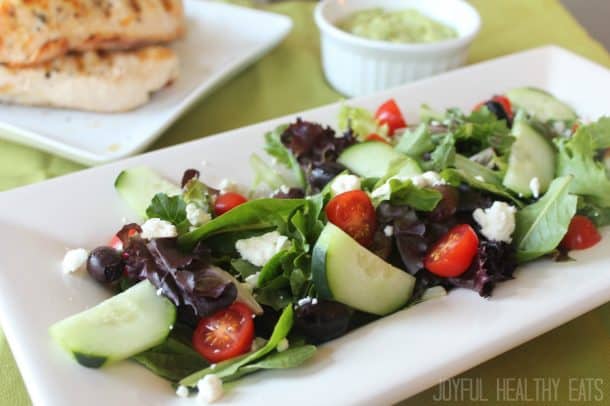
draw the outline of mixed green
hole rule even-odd
[[[247,193],[226,180],[218,189],[201,181],[199,170],[187,169],[179,186],[165,180],[148,168],[131,168],[121,173],[114,184],[120,196],[146,221],[124,225],[109,243],[90,252],[86,265],[91,276],[117,293],[98,306],[52,325],[50,334],[84,366],[95,367],[130,358],[175,384],[181,397],[197,392],[207,401],[217,398],[219,386],[260,370],[297,367],[313,356],[318,345],[383,316],[459,288],[469,288],[485,298],[491,296],[497,283],[511,279],[517,265],[545,256],[559,260],[567,258],[570,250],[590,248],[602,239],[597,228],[610,223],[610,158],[610,117],[587,124],[567,105],[539,89],[519,88],[483,102],[467,113],[454,108],[441,113],[422,105],[419,124],[408,126],[395,100],[386,101],[374,114],[360,107],[342,106],[336,129],[299,119],[265,134],[265,148],[270,160],[253,154],[251,161],[255,182]]]

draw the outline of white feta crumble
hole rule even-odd
[[[281,185],[280,187],[272,191],[269,195],[271,197],[275,196],[277,194],[286,194],[290,193],[290,187],[286,185]]]
[[[394,227],[390,225],[388,225],[384,227],[383,231],[386,236],[387,237],[391,237],[394,233]]]
[[[201,403],[205,404],[212,403],[222,397],[224,393],[221,379],[217,375],[213,374],[208,374],[198,381],[197,385],[198,391],[197,400]]]
[[[189,391],[187,387],[182,385],[179,385],[176,390],[176,395],[181,398],[187,398],[189,395]]]
[[[156,290],[156,295],[158,296],[162,296],[163,292],[163,290],[164,289],[160,288]]]
[[[167,238],[176,237],[178,234],[175,226],[169,222],[158,218],[151,218],[141,225],[142,232],[141,233],[141,237],[145,239],[162,238]]]
[[[390,181],[393,180],[397,180],[402,181],[411,180],[411,181],[415,187],[422,188],[437,186],[446,184],[445,180],[440,175],[440,174],[434,171],[427,171],[425,173],[408,177],[398,175],[390,178],[382,185],[372,191],[371,197],[376,198],[383,197],[387,197],[391,194]]]
[[[85,266],[89,254],[87,250],[83,248],[78,248],[67,251],[62,261],[62,269],[63,273],[67,274],[82,270]]]
[[[312,298],[308,296],[303,298],[302,298],[297,301],[297,306],[303,306],[311,303],[312,302]]]
[[[250,290],[252,290],[258,286],[258,280],[260,273],[261,272],[257,272],[255,273],[250,275],[245,278],[245,283],[249,286]]]
[[[203,208],[194,203],[190,203],[186,205],[186,215],[187,219],[191,225],[195,227],[205,224],[211,220],[211,215]]]
[[[266,344],[267,340],[261,337],[255,337],[251,345],[251,352],[257,351],[257,350],[261,348]]]
[[[559,134],[562,134],[566,129],[565,123],[562,121],[556,121],[551,125],[553,125],[553,129]]]
[[[256,266],[263,266],[276,254],[286,248],[289,244],[288,237],[281,235],[278,231],[273,231],[262,235],[240,240],[237,241],[235,246],[241,257]]]
[[[357,190],[361,190],[361,181],[359,177],[354,175],[348,174],[341,174],[334,179],[331,184],[331,190],[334,195],[338,195],[350,191]]]
[[[486,180],[482,177],[484,176],[478,175],[474,177],[477,181],[482,182],[483,182]]]
[[[289,342],[287,338],[284,338],[278,342],[276,349],[279,353],[280,352],[286,351],[289,347]]]
[[[318,303],[318,299],[317,298],[313,298],[311,303],[314,305],[316,305]]]
[[[495,201],[490,208],[484,209],[476,209],[473,213],[474,220],[480,225],[482,234],[490,240],[510,243],[512,239],[511,236],[515,229],[515,218],[516,208],[504,202]]]
[[[538,177],[534,177],[530,180],[529,185],[529,187],[532,192],[532,194],[534,198],[538,198],[540,195],[540,182]]]

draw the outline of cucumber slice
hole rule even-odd
[[[405,177],[417,175],[422,173],[421,169],[415,160],[397,151],[389,145],[382,142],[377,142],[373,141],[356,144],[344,150],[337,161],[359,176],[364,177],[379,178],[385,176],[391,163],[400,159],[404,160],[405,164],[398,174]]]
[[[415,282],[415,278],[406,272],[387,263],[363,247],[332,223],[328,223],[323,230],[313,250],[312,267],[313,280],[320,298],[337,301],[362,311],[378,315],[385,315],[393,312],[404,306],[412,295]]]
[[[109,363],[125,359],[162,343],[167,337],[176,318],[176,308],[167,298],[157,295],[154,287],[147,281],[143,281],[123,292],[103,302],[92,308],[62,320],[51,326],[50,333],[54,340],[74,356],[81,365],[92,368],[98,368]]]
[[[506,94],[513,105],[524,110],[540,121],[546,122],[550,120],[573,120],[578,117],[571,107],[557,99],[552,95],[540,89],[528,87],[523,87],[510,90]]]
[[[507,170],[503,180],[503,185],[517,193],[525,197],[529,197],[533,194],[530,186],[532,179],[537,178],[539,186],[539,195],[543,194],[547,189],[554,177],[556,153],[553,147],[542,135],[537,132],[524,120],[518,117],[513,124],[512,133],[516,138],[511,148]]]
[[[180,187],[164,179],[154,171],[147,167],[135,167],[123,171],[118,175],[115,181],[115,188],[119,194],[136,213],[143,218],[146,218],[146,210],[150,204],[153,197],[158,193],[165,193],[170,196],[177,195],[181,193]]]

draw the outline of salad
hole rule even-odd
[[[518,88],[484,101],[468,113],[453,108],[441,113],[422,105],[419,123],[409,126],[394,99],[386,102],[374,113],[359,107],[342,105],[335,129],[299,119],[264,134],[267,157],[252,154],[250,162],[255,177],[248,191],[228,180],[216,187],[204,183],[200,171],[188,168],[177,185],[144,167],[125,169],[115,181],[116,191],[144,221],[124,225],[108,243],[89,252],[83,249],[68,251],[62,265],[67,273],[86,267],[88,274],[116,294],[101,304],[50,326],[50,335],[83,366],[97,368],[125,359],[136,361],[173,384],[179,397],[192,395],[211,403],[243,376],[262,370],[294,368],[309,360],[316,352],[316,346],[393,312],[444,295],[456,288],[466,288],[483,297],[491,297],[497,284],[512,279],[518,265],[545,257],[559,261],[569,259],[569,251],[589,248],[601,240],[598,228],[610,223],[610,120],[607,116],[587,124],[568,105],[540,89]]]

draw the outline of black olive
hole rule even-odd
[[[512,123],[511,124],[511,119],[508,114],[504,109],[504,108],[501,103],[492,100],[485,102],[485,105],[491,113],[495,115],[499,120],[505,120],[508,126],[510,127]]]
[[[353,310],[345,305],[335,302],[322,300],[312,301],[302,305],[297,305],[295,312],[295,327],[297,331],[306,337],[308,341],[316,344],[324,342],[340,336],[346,333],[349,327]]]
[[[273,194],[272,198],[283,199],[296,199],[303,198],[305,197],[305,193],[303,189],[302,188],[298,188],[290,187],[286,192],[279,190]]]
[[[335,177],[342,172],[346,170],[344,166],[336,162],[329,161],[320,164],[316,164],[311,170],[308,177],[309,182],[312,187],[317,190],[321,190]]]
[[[105,246],[101,246],[93,250],[90,254],[87,261],[87,269],[89,273],[93,278],[102,283],[110,283],[119,279],[122,275],[124,268],[124,262],[120,252],[113,248]]]

